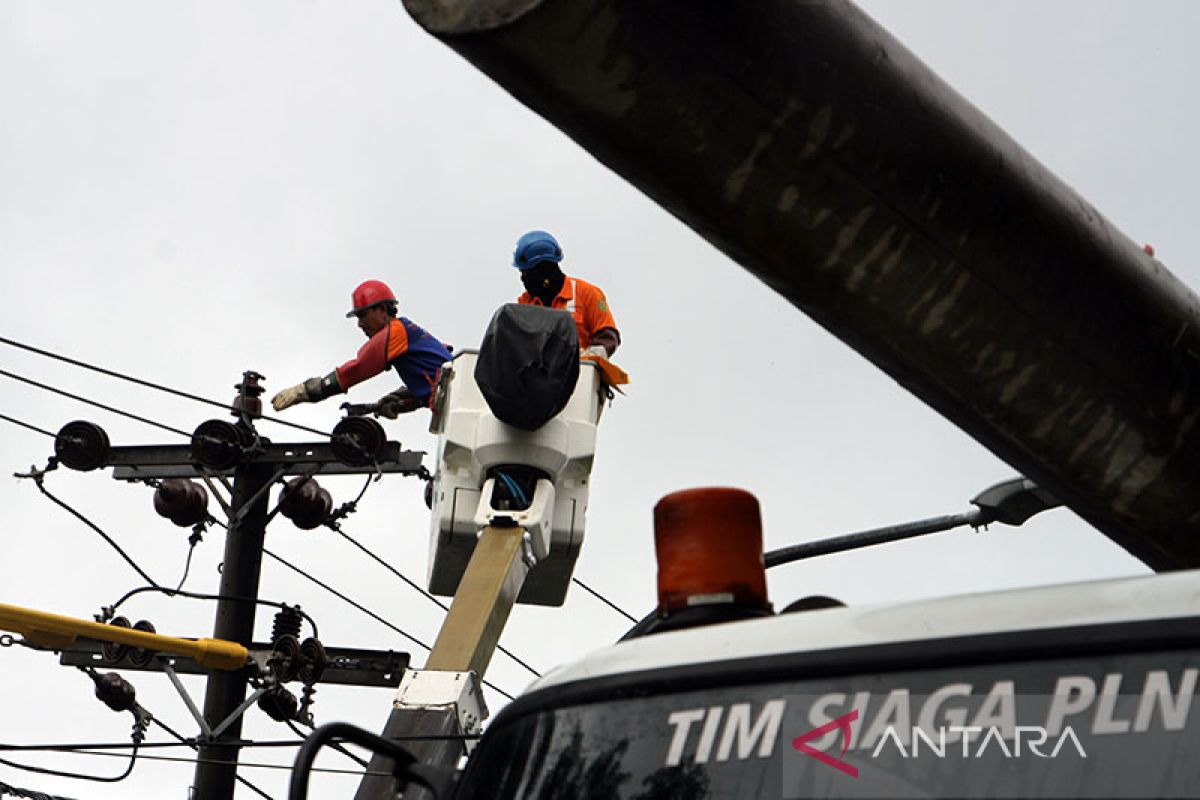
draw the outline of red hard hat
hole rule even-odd
[[[397,303],[396,297],[388,286],[379,280],[367,280],[354,289],[352,293],[352,302],[353,308],[345,315],[349,318],[363,311],[386,302]]]

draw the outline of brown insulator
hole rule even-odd
[[[163,481],[156,490],[154,496],[154,508],[159,515],[168,519],[174,524],[181,527],[190,527],[208,519],[207,505],[208,501],[208,491],[200,484],[184,479],[168,479]]]

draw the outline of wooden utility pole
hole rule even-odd
[[[250,645],[253,637],[256,606],[252,599],[258,596],[269,493],[265,490],[272,481],[272,466],[260,463],[248,463],[236,469],[231,504],[233,522],[227,534],[217,610],[213,637]],[[200,745],[194,785],[197,798],[216,800],[233,797],[237,776],[238,745],[218,741]],[[245,699],[247,676],[245,671],[211,673],[207,682],[204,710],[205,721],[214,729],[238,710]],[[233,741],[241,740],[242,718],[239,713],[218,739]]]

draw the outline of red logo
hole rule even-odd
[[[842,761],[850,746],[852,737],[851,723],[857,720],[859,714],[858,710],[854,710],[822,726],[801,735],[792,740],[792,747],[796,750],[855,778],[858,778],[859,770],[855,767]],[[845,736],[840,758],[836,758],[809,745],[808,742],[820,738],[835,730],[842,730]]]

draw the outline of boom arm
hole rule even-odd
[[[414,19],[613,169],[923,400],[1134,554],[1159,570],[1200,565],[1200,430],[1200,321],[1196,296],[851,3],[841,0],[652,0],[403,0]]]

